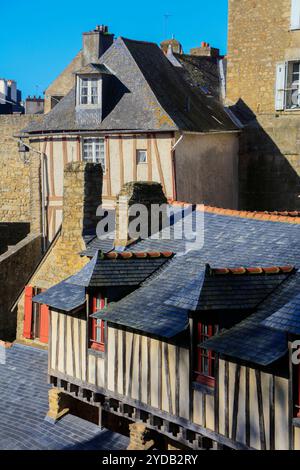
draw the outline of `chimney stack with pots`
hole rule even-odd
[[[220,56],[220,51],[218,48],[214,48],[210,46],[210,44],[206,42],[202,42],[200,47],[192,48],[190,51],[190,55],[204,57],[210,57],[219,58]]]
[[[105,52],[113,43],[114,39],[114,35],[109,32],[107,26],[102,25],[98,25],[93,31],[83,33],[83,55],[84,65],[92,63],[97,63],[99,59]]]

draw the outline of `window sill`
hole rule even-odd
[[[214,395],[215,386],[210,386],[196,382],[193,382],[192,384],[192,388],[193,390],[201,392],[207,395]]]
[[[87,109],[97,109],[101,110],[101,105],[99,104],[77,104],[76,106],[76,110]]]
[[[98,357],[99,358],[103,358],[104,360],[105,356],[105,351],[101,351],[89,348],[88,350],[88,354],[92,356]]]

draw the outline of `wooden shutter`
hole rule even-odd
[[[48,306],[43,304],[40,308],[40,329],[39,338],[40,342],[47,344],[48,343],[49,331],[49,308]]]
[[[275,109],[278,110],[282,110],[284,109],[285,101],[285,87],[286,67],[286,63],[283,62],[276,65],[276,82],[275,103]]]
[[[300,29],[300,0],[291,0],[291,30]]]
[[[32,310],[33,310],[32,306],[33,288],[32,286],[26,286],[25,289],[24,311],[24,317],[23,334],[24,338],[31,339],[32,339]]]

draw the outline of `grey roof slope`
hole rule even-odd
[[[185,80],[194,88],[202,90],[206,94],[210,94],[219,100],[220,98],[221,89],[220,76],[218,62],[218,58],[210,57],[203,57],[184,54],[177,54],[173,54],[182,66],[182,67],[179,71]]]
[[[270,364],[284,355],[287,351],[287,339],[285,331],[274,331],[269,327],[275,324],[265,321],[274,312],[278,312],[286,303],[300,288],[300,272],[291,275],[261,306],[258,312],[253,315],[231,329],[205,342],[204,346],[208,348],[231,357],[236,357],[243,360],[256,363],[265,366]]]
[[[58,284],[50,288],[46,291],[38,295],[33,298],[33,302],[47,305],[51,307],[59,310],[63,310],[69,312],[81,306],[85,303],[86,298],[85,293],[85,288],[80,286],[70,284],[65,281],[63,281]]]
[[[131,258],[123,259],[119,257],[115,259],[106,259],[102,252],[99,252],[94,255],[93,259],[76,274],[70,277],[66,282],[72,284],[87,287],[114,286],[138,286],[169,261],[170,256],[166,256],[139,258],[132,256]]]
[[[237,275],[231,274],[214,275],[208,266],[205,272],[201,271],[199,275],[191,281],[186,284],[183,289],[178,290],[164,303],[193,311],[226,310],[253,310],[288,277],[288,274],[281,273],[275,274],[241,274]]]
[[[293,264],[300,266],[300,225],[256,220],[205,213],[204,224],[204,244],[202,248],[183,254],[186,248],[184,240],[143,240],[130,247],[131,251],[164,250],[169,249],[179,254],[164,268],[158,274],[151,278],[136,291],[112,306],[104,314],[108,320],[114,323],[126,325],[150,334],[170,338],[178,334],[187,323],[188,310],[166,304],[175,291],[179,291],[185,288],[188,279],[194,280],[209,262],[213,267],[267,266]],[[231,341],[236,357],[245,355],[240,340],[241,332],[244,328],[248,344],[248,349],[253,349],[253,343],[259,353],[259,342],[264,341],[267,337],[270,344],[276,344],[276,350],[269,354],[268,361],[284,354],[286,350],[286,337],[261,325],[257,328],[250,328],[249,324],[243,324],[241,329],[236,335],[232,335]],[[271,313],[267,310],[266,317]],[[265,304],[267,308],[268,299]]]
[[[263,325],[276,330],[297,335],[300,335],[300,294],[295,296],[289,301],[292,296],[286,296],[287,303],[284,305],[262,322]],[[298,289],[294,291],[299,293],[300,285],[300,281],[298,287]],[[300,277],[300,272],[298,272],[298,276]]]
[[[234,131],[238,130],[219,102],[194,90],[179,73],[177,68],[173,67],[156,44],[119,38],[105,53],[98,62],[104,65],[115,74],[104,98],[105,115],[102,122],[94,117],[77,122],[75,110],[75,87],[46,115],[41,123],[31,123],[23,132],[28,133],[54,131],[97,130],[101,131],[111,130],[160,131],[181,130],[202,132],[215,131]]]

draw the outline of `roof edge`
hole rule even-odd
[[[248,219],[252,219],[264,221],[277,222],[293,224],[300,224],[300,212],[296,211],[276,211],[272,212],[248,211],[232,209],[228,209],[211,206],[207,206],[202,204],[196,204],[195,206],[197,211],[201,212],[212,213],[218,215],[237,217]],[[173,206],[182,208],[189,207],[194,204],[185,202],[170,200],[169,198],[168,203]]]

